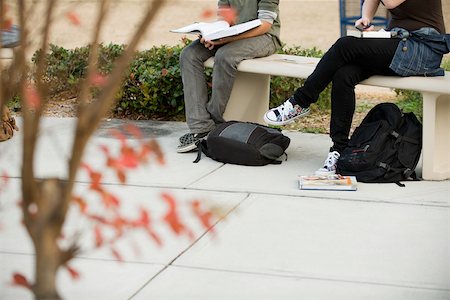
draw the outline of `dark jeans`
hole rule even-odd
[[[343,37],[339,39],[327,52],[320,61],[312,74],[308,77],[303,86],[297,89],[294,94],[295,101],[302,107],[308,107],[318,99],[320,93],[332,82],[330,136],[333,142],[332,150],[340,152],[347,146],[353,115],[355,108],[355,86],[360,82],[368,78],[373,75],[396,75],[389,67],[400,39]]]

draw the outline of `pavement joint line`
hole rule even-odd
[[[200,267],[184,265],[172,265],[172,267],[177,268],[191,269],[222,272],[241,274],[255,275],[259,275],[271,277],[278,277],[300,279],[312,280],[325,281],[342,282],[360,284],[365,284],[383,286],[395,287],[417,289],[422,289],[426,290],[439,291],[450,292],[449,288],[434,287],[422,286],[416,286],[405,284],[400,284],[383,282],[373,281],[363,281],[342,279],[329,277],[307,276],[283,274],[276,273],[258,272],[246,271],[227,269],[212,268],[204,267]]]
[[[172,264],[182,253],[178,257],[172,260],[169,264],[165,264],[153,262],[131,261],[124,261],[120,263],[144,265],[164,266],[162,269],[129,298],[130,299],[135,296],[149,283],[159,274],[170,267],[183,269],[202,270],[214,272],[222,272],[238,274],[258,275],[270,277],[276,277],[325,281],[342,282],[358,284],[365,284],[385,286],[429,290],[450,292],[450,289],[444,288],[438,288],[419,286],[406,285],[371,281],[360,281],[332,278],[312,276],[305,276],[263,272],[256,272],[237,270],[217,268],[200,267],[194,266]],[[76,256],[76,259],[119,263],[118,261],[113,259],[84,257],[82,256]],[[21,253],[6,251],[0,251],[0,254],[28,256],[35,256],[35,253]],[[198,238],[194,243],[195,243],[209,231],[207,231]],[[194,245],[190,245],[183,253],[191,248]],[[236,207],[240,205],[236,205]]]
[[[363,199],[355,199],[340,197],[330,198],[332,197],[325,197],[322,195],[315,196],[313,195],[297,195],[291,194],[287,195],[285,194],[281,195],[276,192],[271,193],[269,192],[245,191],[236,191],[200,188],[188,187],[178,187],[159,185],[128,184],[115,183],[111,182],[104,182],[100,184],[107,186],[127,186],[131,187],[163,189],[182,190],[198,191],[211,192],[226,193],[245,194],[255,195],[274,196],[286,197],[301,198],[309,198],[316,199],[324,201],[344,201],[351,202],[370,203],[387,204],[409,206],[418,206],[449,209],[450,205],[445,203],[438,204],[437,202],[431,203],[407,203],[396,201],[381,200]],[[75,183],[88,185],[90,183],[86,181],[75,181]],[[9,179],[20,179],[21,177],[14,176],[16,177],[9,177]]]
[[[198,182],[204,178],[205,178],[209,175],[214,173],[218,170],[224,167],[225,165],[226,164],[221,164],[221,165],[207,173],[191,182],[192,183],[190,183],[185,186],[188,187]]]
[[[218,225],[216,224],[218,224],[224,220],[250,197],[250,194],[247,194],[245,198],[240,201],[228,211],[225,215],[220,218],[214,223],[212,227],[208,229],[196,239],[182,251],[177,255],[167,264],[146,282],[136,291],[127,299],[131,299],[134,297],[148,285],[155,279],[171,266],[173,266],[173,263],[196,244],[205,236],[212,231],[210,230]]]

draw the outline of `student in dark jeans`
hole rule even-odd
[[[450,46],[450,35],[445,34],[441,0],[365,0],[362,9],[362,17],[355,22],[355,26],[363,25],[368,30],[374,30],[370,23],[378,6],[382,4],[390,11],[391,19],[387,29],[392,32],[393,38],[368,38],[342,37],[330,48],[320,61],[314,71],[307,79],[302,87],[298,88],[292,96],[281,105],[266,112],[263,118],[267,123],[273,125],[285,125],[309,113],[309,106],[317,101],[319,94],[332,82],[331,101],[331,111],[330,134],[333,144],[322,168],[315,172],[319,175],[334,174],[336,170],[336,163],[340,156],[341,151],[347,146],[355,105],[355,94],[354,89],[357,84],[373,75],[402,76],[420,75],[425,76],[441,76],[445,74],[440,65],[443,55],[449,52]]]

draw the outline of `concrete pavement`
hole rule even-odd
[[[121,185],[113,174],[106,173],[102,182],[122,200],[123,214],[132,216],[140,205],[150,209],[156,221],[166,210],[160,196],[162,192],[170,193],[178,200],[184,219],[196,229],[194,239],[176,237],[161,223],[156,228],[163,238],[163,245],[159,248],[142,231],[133,232],[117,245],[124,260],[119,263],[107,248],[84,252],[70,264],[81,273],[80,280],[73,281],[66,270],[60,270],[58,286],[63,299],[325,299],[450,299],[450,181],[435,181],[407,182],[403,189],[394,184],[358,184],[358,192],[302,191],[298,189],[297,175],[311,174],[323,161],[330,145],[329,136],[294,132],[285,132],[291,139],[287,160],[280,165],[253,167],[222,164],[204,156],[198,164],[193,164],[196,153],[180,154],[174,152],[179,138],[188,128],[182,122],[135,121],[147,137],[156,137],[165,154],[167,163],[163,166],[151,164],[130,173],[126,185]],[[10,286],[12,272],[20,272],[31,278],[34,259],[32,245],[20,223],[21,217],[16,204],[20,197],[20,174],[21,132],[11,140],[0,144],[0,172],[6,170],[11,178],[6,189],[0,192],[0,299],[33,299],[25,289]],[[67,159],[75,119],[45,118],[35,167],[39,176],[65,176]],[[104,122],[88,146],[84,160],[94,167],[101,168],[104,162],[98,145],[117,146],[117,141],[111,138],[108,128],[119,128],[124,121],[110,120]],[[227,217],[214,225],[214,233],[206,232],[196,222],[186,206],[194,198],[221,210]],[[83,249],[92,249],[92,224],[81,219],[73,208],[66,222],[68,236],[81,232],[80,243]],[[88,198],[94,208],[97,200],[87,192],[89,178],[81,171],[75,192]]]

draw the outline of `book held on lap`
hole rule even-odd
[[[232,26],[229,25],[227,21],[206,22],[202,22],[194,23],[190,25],[169,31],[176,33],[199,34],[207,41],[215,40],[226,37],[236,35],[257,27],[262,24],[260,19],[256,19],[254,20]]]
[[[304,176],[299,176],[299,188],[303,190],[331,190],[340,191],[338,190],[347,191],[353,191],[357,190],[357,181],[355,176],[344,176],[336,174],[331,175],[318,176],[314,175]]]
[[[391,33],[390,31],[386,31],[382,29],[378,31],[368,31],[348,30],[346,35],[351,36],[363,38],[391,38]]]

